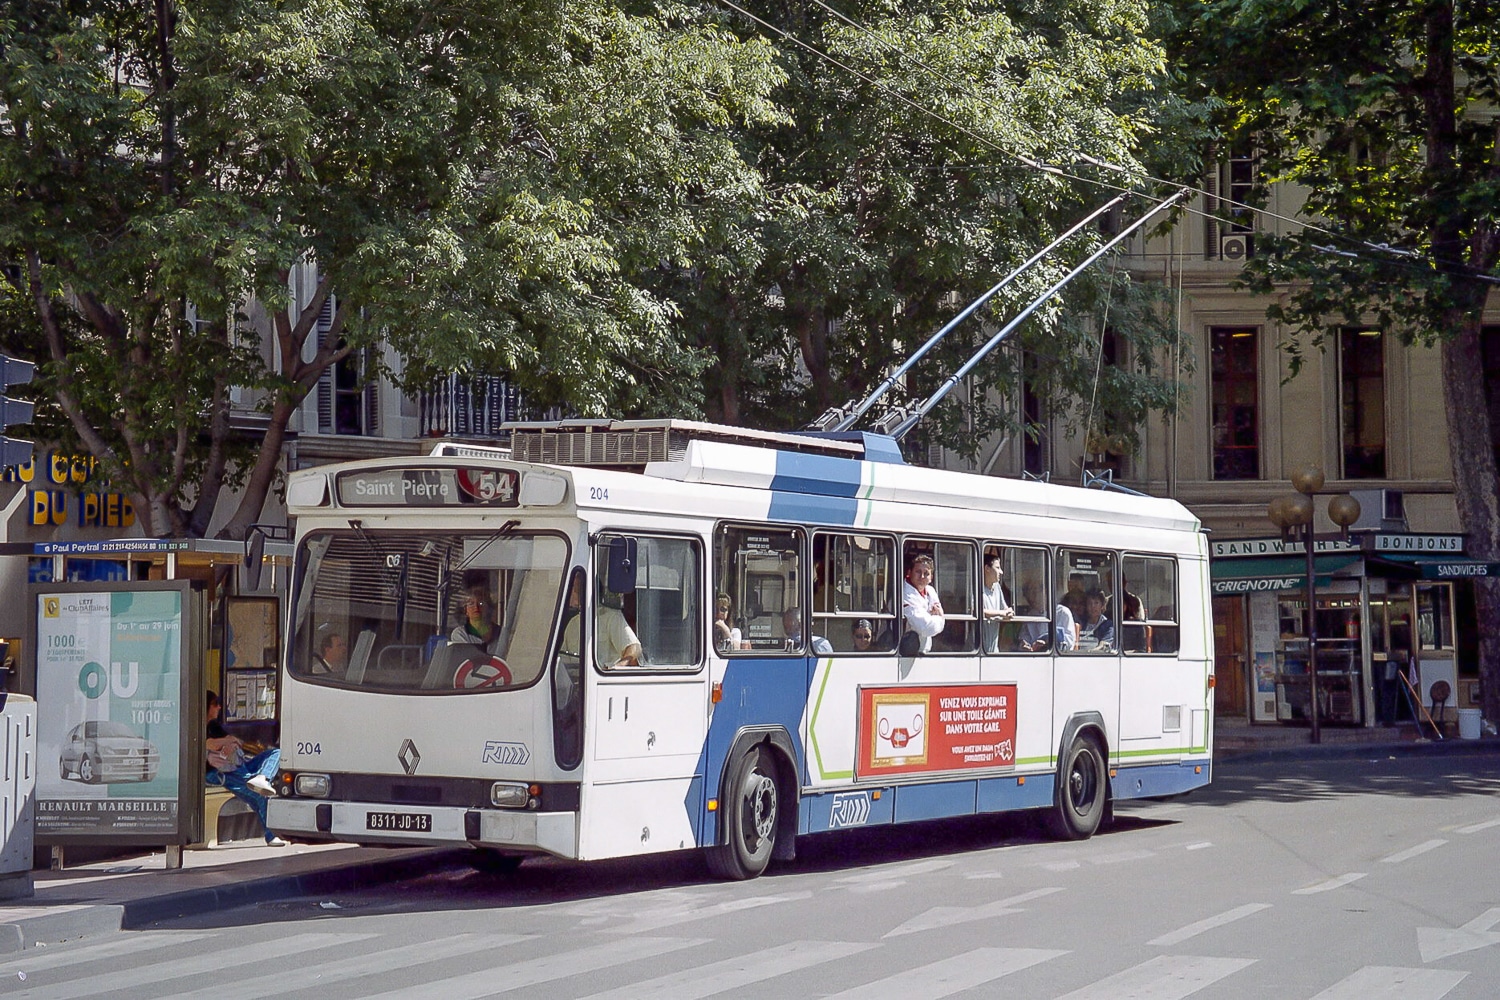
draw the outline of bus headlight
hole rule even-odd
[[[302,796],[321,798],[327,798],[331,792],[331,779],[329,775],[312,773],[298,773],[295,778],[295,793]]]
[[[502,808],[514,808],[523,809],[529,807],[532,796],[532,787],[525,783],[499,781],[492,784],[490,798],[492,805]]]

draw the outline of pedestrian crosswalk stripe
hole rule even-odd
[[[918,968],[909,969],[881,980],[864,984],[831,996],[826,1000],[870,1000],[877,997],[898,997],[902,1000],[937,1000],[984,984],[1068,953],[1064,950],[984,947]]]
[[[1448,840],[1440,839],[1432,839],[1381,859],[1383,863],[1393,864],[1403,862],[1447,844]]]
[[[1367,966],[1316,995],[1312,1000],[1440,1000],[1467,976],[1466,972],[1436,969]]]
[[[1463,834],[1472,834],[1496,827],[1500,825],[1500,818],[1495,818],[1458,828],[1456,832]]]
[[[246,980],[232,978],[220,980],[195,992],[174,994],[177,1000],[249,1000],[253,998],[282,996],[297,990],[401,969],[483,951],[493,951],[535,939],[536,935],[496,934],[462,934],[448,939],[419,942],[369,953],[356,954],[314,965],[287,964],[265,975]]]
[[[650,933],[663,928],[690,922],[698,925],[707,920],[751,909],[783,903],[800,901],[812,898],[812,891],[805,890],[785,894],[736,898],[707,905],[691,905],[674,908],[655,913],[645,913],[605,925],[599,925],[601,929],[619,933],[632,934]]]
[[[722,961],[692,967],[683,971],[632,984],[591,996],[584,1000],[695,1000],[729,990],[741,989],[776,977],[872,949],[876,945],[842,942],[798,941]]]
[[[1060,1000],[1180,1000],[1252,964],[1254,960],[1225,958],[1185,956],[1162,956],[1107,977],[1057,999]]]
[[[368,1000],[471,1000],[563,979],[706,944],[706,939],[641,937],[613,940],[603,944],[518,962],[378,994]]]
[[[266,962],[274,958],[280,963],[290,956],[335,946],[351,944],[377,936],[373,934],[311,933],[282,939],[272,944],[259,943],[204,951],[182,959],[71,980],[51,985],[28,985],[28,996],[44,1000],[69,1000],[167,982],[178,978],[215,974],[238,966]],[[169,995],[172,990],[157,990],[155,995]]]
[[[1366,877],[1366,873],[1348,873],[1343,875],[1293,891],[1293,895],[1309,895],[1334,890]]]
[[[1061,891],[1062,887],[1049,887],[1030,891],[996,901],[971,907],[940,906],[932,908],[906,921],[883,936],[889,938],[979,920],[985,920],[1019,912],[1021,904]]]
[[[119,935],[104,942],[76,947],[65,946],[45,949],[33,948],[0,964],[0,974],[11,978],[18,972],[35,973],[123,955],[140,954],[191,943],[209,936],[207,933],[163,933]]]
[[[1271,907],[1269,904],[1255,903],[1241,906],[1211,917],[1189,924],[1175,931],[1158,937],[1147,942],[1151,945],[1167,947],[1174,946],[1197,935],[1244,918]]]

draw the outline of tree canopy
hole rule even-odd
[[[1286,304],[1272,309],[1300,338],[1301,349],[1314,348],[1334,325],[1376,325],[1407,340],[1439,344],[1456,503],[1471,555],[1500,559],[1500,492],[1491,427],[1500,426],[1500,401],[1487,398],[1481,326],[1500,260],[1500,150],[1496,116],[1500,98],[1495,52],[1500,50],[1500,3],[1478,2],[1314,4],[1299,0],[1174,0],[1178,26],[1171,43],[1184,83],[1200,101],[1215,103],[1223,136],[1257,151],[1264,183],[1297,183],[1309,192],[1305,213],[1316,227],[1260,243],[1248,275],[1254,288],[1284,291]],[[1486,632],[1480,642],[1487,715],[1500,718],[1500,637]],[[1492,582],[1478,582],[1479,621],[1500,615],[1500,596]]]
[[[780,78],[767,44],[737,38],[672,3],[633,13],[595,0],[429,3],[412,0],[224,0],[188,5],[107,0],[19,0],[0,15],[0,260],[5,266],[2,340],[9,350],[44,361],[38,382],[55,393],[59,419],[38,429],[89,448],[115,483],[130,493],[149,533],[202,534],[225,482],[244,481],[247,492],[230,530],[253,523],[272,482],[288,419],[324,370],[350,351],[384,338],[413,362],[409,373],[504,369],[538,396],[594,411],[631,396],[632,383],[659,391],[696,365],[670,331],[673,308],[638,278],[643,269],[685,261],[717,212],[741,213],[759,197],[759,177],[735,149],[736,131],[777,117],[767,95]],[[261,443],[235,451],[228,406],[231,386],[265,389],[269,427]],[[321,282],[309,302],[292,301],[287,279],[295,265],[315,261]],[[268,353],[239,312],[253,298],[275,319]],[[324,330],[315,321],[331,301],[333,322]]]
[[[1099,184],[1133,185],[1149,161],[1182,160],[1181,104],[1170,94],[1147,0],[853,0],[833,5],[746,0],[759,24],[720,2],[325,0],[155,0],[16,0],[0,19],[0,344],[41,363],[38,384],[58,405],[38,412],[38,433],[89,449],[154,534],[203,534],[226,484],[244,487],[227,534],[242,534],[272,488],[288,424],[322,373],[350,352],[384,341],[402,355],[407,386],[442,373],[506,373],[536,404],[560,404],[582,414],[697,415],[784,429],[865,390],[965,302],[1107,196]],[[927,424],[932,437],[972,454],[978,427],[1016,426],[1015,409],[995,406],[985,390],[1013,398],[1022,370],[1054,409],[1123,441],[1146,410],[1170,406],[1172,373],[1158,367],[1176,333],[1146,287],[1106,264],[1024,328],[1018,350],[1000,351],[976,372],[974,398],[939,410]],[[1015,286],[984,318],[1007,316],[1099,239],[1091,232]],[[977,322],[939,350],[903,389],[922,396],[985,336]],[[230,426],[232,388],[258,389],[266,417],[264,439],[248,442]],[[311,262],[320,282],[310,296],[294,297],[289,277]],[[1100,371],[1104,327],[1127,345],[1115,367]],[[267,344],[243,313],[252,300],[272,318]],[[839,61],[841,67],[791,42],[778,28]]]
[[[729,19],[740,32],[774,39],[787,79],[775,95],[789,115],[752,131],[749,145],[771,197],[768,208],[676,287],[693,335],[720,360],[706,375],[709,413],[728,422],[804,422],[826,408],[861,396],[961,308],[1121,186],[1139,181],[1147,163],[1178,162],[1190,136],[1157,130],[1183,113],[1165,83],[1164,51],[1152,38],[1148,4],[1126,0],[1097,3],[890,2],[792,3],[768,0],[741,5],[753,16]],[[1047,309],[1021,330],[1012,349],[996,351],[972,376],[976,393],[955,395],[925,423],[927,436],[971,455],[981,436],[974,428],[1018,430],[1017,392],[1023,369],[1057,416],[1102,392],[1116,421],[1107,431],[1130,437],[1144,411],[1170,405],[1165,387],[1176,375],[1156,367],[1175,334],[1146,289],[1106,263],[1080,279],[1062,306]],[[1097,244],[1097,232],[1077,238],[958,329],[915,371],[898,396],[921,398],[963,363],[993,330]],[[1105,322],[1131,346],[1101,385],[1096,373]],[[1038,163],[1062,165],[1071,175],[1036,168]],[[1123,169],[1098,169],[1088,157]]]

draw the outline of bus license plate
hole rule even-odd
[[[370,812],[367,815],[366,829],[374,831],[412,832],[432,832],[432,818],[430,814],[417,813]]]

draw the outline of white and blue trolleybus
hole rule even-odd
[[[481,867],[510,868],[529,855],[595,859],[699,848],[719,876],[753,878],[774,858],[792,858],[797,837],[824,831],[1025,809],[1041,811],[1058,837],[1090,837],[1117,800],[1183,793],[1210,781],[1213,689],[1207,546],[1198,520],[1171,499],[909,467],[891,439],[863,433],[819,437],[664,421],[516,425],[509,451],[442,443],[429,456],[360,461],[295,472],[287,488],[297,547],[280,703],[283,775],[269,810],[271,829],[295,837],[372,844],[470,844]],[[928,602],[921,615],[904,613],[911,599]]]

